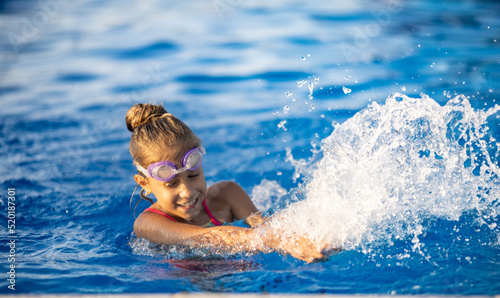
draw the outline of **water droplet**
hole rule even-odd
[[[285,93],[286,97],[290,97],[293,96],[293,93],[288,91],[286,92]]]
[[[282,120],[277,126],[278,128],[282,128],[285,132],[287,130],[285,126],[284,126],[287,122],[286,120]]]
[[[285,106],[284,105],[283,110],[286,114],[289,110],[290,109],[289,106]]]
[[[343,92],[346,94],[348,94],[352,92],[352,90],[344,86],[343,87]]]
[[[302,81],[297,81],[297,85],[300,89],[306,82],[305,80],[300,80]]]
[[[406,91],[406,87],[403,85],[402,87],[401,85],[401,90],[404,91]]]

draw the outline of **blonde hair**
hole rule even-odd
[[[194,147],[200,146],[201,141],[186,124],[169,113],[166,110],[162,105],[148,104],[134,104],[128,111],[125,118],[128,130],[132,132],[129,148],[130,153],[134,161],[145,168],[152,163],[170,158],[177,158],[177,156],[172,156],[172,152],[169,148],[178,148],[181,146],[180,154]]]

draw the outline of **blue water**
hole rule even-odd
[[[2,217],[1,230],[0,293],[163,293],[208,291],[213,292],[434,294],[500,294],[499,164],[500,112],[494,109],[500,95],[500,5],[495,1],[266,1],[109,1],[103,2],[49,0],[41,1],[1,1],[0,6],[0,149],[3,159],[0,169]],[[276,225],[343,246],[345,250],[323,262],[309,264],[277,253],[250,255],[218,255],[152,246],[133,237],[134,207],[139,198],[137,191],[131,203],[134,170],[128,150],[129,133],[123,120],[128,107],[137,102],[162,102],[169,112],[184,120],[202,140],[207,152],[204,168],[208,184],[224,179],[238,181],[262,209],[288,215]],[[8,188],[15,188],[15,228],[8,234]],[[10,264],[15,266],[15,291],[8,288]],[[15,263],[9,261],[9,241],[15,239]],[[137,206],[137,214],[148,206],[144,201]]]

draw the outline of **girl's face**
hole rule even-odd
[[[192,220],[199,214],[202,208],[202,203],[207,193],[207,188],[202,166],[200,168],[194,171],[186,171],[178,174],[171,180],[167,182],[162,182],[151,178],[147,178],[151,190],[157,199],[157,203],[161,209],[161,210],[166,211],[171,215],[187,220]]]
[[[180,219],[191,220],[198,216],[202,208],[202,203],[206,196],[207,192],[207,188],[203,170],[203,166],[193,171],[185,171],[177,174],[169,181],[165,182],[159,181],[151,177],[146,177],[148,186],[155,196],[157,200],[157,204],[160,210]],[[171,161],[175,163],[178,169],[182,167],[181,160],[184,152],[180,152],[180,158]]]

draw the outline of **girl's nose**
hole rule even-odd
[[[192,196],[194,192],[194,188],[192,184],[185,180],[183,180],[182,182],[181,180],[180,191],[180,196],[187,199],[191,199]]]

